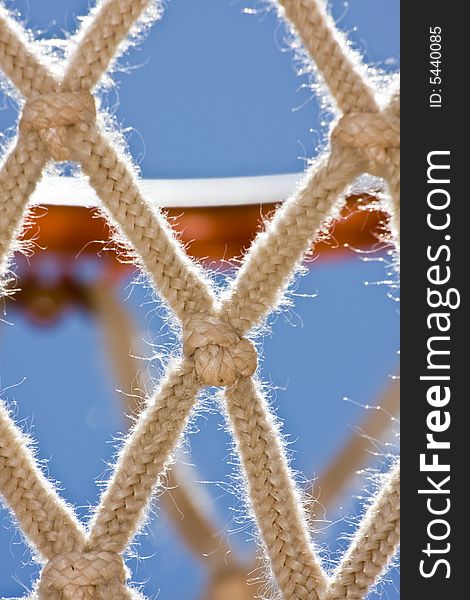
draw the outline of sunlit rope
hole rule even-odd
[[[80,31],[61,80],[57,79],[40,59],[19,25],[0,9],[0,66],[25,99],[17,140],[5,158],[0,173],[0,269],[5,272],[23,221],[27,202],[49,160],[71,160],[79,164],[101,200],[109,218],[136,253],[137,260],[181,324],[183,339],[181,358],[173,362],[122,448],[112,475],[86,531],[40,471],[24,438],[3,407],[0,412],[0,490],[30,543],[36,548],[45,564],[34,592],[39,600],[122,600],[140,597],[138,592],[127,584],[128,576],[121,556],[144,521],[152,494],[172,459],[202,387],[216,385],[225,386],[225,407],[246,480],[247,493],[276,587],[284,599],[362,598],[386,566],[398,543],[399,505],[398,466],[394,467],[365,516],[348,552],[332,578],[327,575],[310,535],[300,493],[289,467],[279,430],[255,374],[257,363],[256,348],[246,335],[277,306],[298,265],[325,223],[331,218],[347,185],[364,170],[385,179],[389,188],[392,233],[398,244],[399,168],[399,98],[395,92],[387,106],[379,109],[373,90],[361,72],[361,65],[353,59],[317,0],[284,0],[279,2],[298,31],[343,115],[332,125],[330,153],[308,170],[303,186],[277,212],[267,228],[252,244],[229,290],[219,299],[202,269],[186,255],[163,216],[143,196],[133,170],[100,127],[92,91],[136,21],[151,4],[148,0],[104,0]]]

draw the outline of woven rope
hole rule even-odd
[[[102,201],[110,219],[133,248],[140,263],[183,327],[183,357],[172,365],[126,441],[87,532],[43,476],[18,429],[3,407],[0,411],[0,490],[29,540],[46,563],[33,595],[39,600],[123,600],[140,596],[126,584],[126,573],[120,557],[143,522],[154,490],[168,467],[203,385],[225,385],[226,409],[244,471],[251,505],[275,583],[284,600],[363,598],[387,564],[398,543],[399,473],[397,466],[376,497],[336,573],[329,579],[311,540],[301,498],[288,465],[278,429],[259,385],[253,378],[257,362],[255,346],[244,336],[277,306],[297,266],[338,205],[346,186],[364,170],[384,178],[389,188],[392,233],[398,244],[399,176],[398,95],[393,96],[388,106],[380,110],[360,65],[337,32],[322,3],[315,0],[280,0],[280,4],[310,53],[343,114],[332,129],[330,154],[310,169],[300,190],[280,208],[267,228],[253,243],[230,289],[218,299],[204,272],[191,261],[173,236],[166,220],[144,197],[134,173],[97,124],[92,89],[109,66],[132,27],[151,3],[147,0],[103,0],[77,36],[61,82],[57,80],[39,58],[21,27],[0,7],[0,67],[26,100],[15,145],[6,155],[0,173],[0,267],[4,276],[24,218],[27,202],[49,160],[73,160],[79,164]]]

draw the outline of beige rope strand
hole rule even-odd
[[[55,89],[56,83],[54,78],[38,56],[36,49],[32,48],[28,37],[21,26],[11,17],[6,9],[0,3],[0,61],[1,69],[23,96],[28,97],[33,93],[45,93]]]
[[[309,600],[322,599],[326,583],[326,578],[308,535],[308,530],[300,497],[288,466],[280,440],[280,434],[261,392],[251,378],[240,378],[236,385],[227,388],[225,393],[228,415],[247,482],[250,500],[261,536],[278,585],[284,600]]]
[[[74,41],[78,45],[70,60],[68,69],[63,82],[63,88],[70,91],[87,90],[93,89],[104,72],[109,69],[110,64],[116,56],[120,45],[127,37],[131,28],[149,5],[155,3],[155,0],[103,0],[85,21]]]
[[[361,521],[359,528],[355,535],[350,547],[342,559],[340,564],[329,587],[324,600],[362,600],[384,571],[395,552],[399,542],[400,532],[400,467],[397,463],[388,475],[384,476],[381,488]]]
[[[328,160],[313,166],[307,175],[299,192],[278,208],[266,231],[259,234],[248,251],[233,283],[222,301],[221,313],[230,324],[242,333],[247,332],[271,311],[282,299],[283,293],[290,282],[293,272],[333,213],[334,209],[340,205],[338,199],[347,185],[357,173],[356,163],[344,161],[340,163],[336,155]]]
[[[342,492],[345,486],[359,469],[364,467],[367,461],[367,454],[371,447],[371,442],[382,439],[383,434],[391,427],[393,415],[398,414],[400,403],[400,384],[398,378],[393,378],[379,399],[378,404],[366,417],[358,429],[359,431],[352,434],[346,443],[313,484],[310,493],[315,502],[311,506],[312,517],[317,517],[319,504],[326,509],[331,507]]]
[[[69,551],[83,540],[81,528],[72,511],[58,495],[39,467],[29,447],[28,440],[13,422],[4,405],[0,400],[0,492],[13,512],[23,532],[43,557],[50,558],[56,554]]]
[[[333,20],[327,11],[323,0],[279,0],[279,4],[284,8],[285,15],[295,27],[303,43],[322,74],[329,89],[342,113],[361,112],[376,112],[378,108],[371,89],[365,80],[365,70],[363,66],[348,47],[348,43],[343,34],[338,31]]]
[[[155,397],[141,415],[127,443],[123,447],[107,487],[101,498],[100,502],[91,524],[87,547],[92,548],[98,547],[118,553],[122,552],[142,524],[152,493],[169,464],[174,447],[178,442],[194,405],[198,388],[191,365],[184,361],[170,368]]]
[[[118,228],[131,242],[155,285],[178,317],[182,320],[188,315],[198,312],[207,312],[211,310],[213,299],[207,279],[183,251],[166,221],[162,216],[157,207],[150,207],[148,202],[142,196],[134,175],[101,133],[83,126],[74,128],[69,137],[69,147],[79,161],[92,186],[100,197]]]
[[[8,264],[8,260],[14,250],[23,222],[29,197],[33,192],[41,175],[46,159],[43,146],[37,134],[33,132],[19,136],[10,152],[6,156],[0,169],[0,280],[4,277]],[[0,282],[0,291],[2,286]]]

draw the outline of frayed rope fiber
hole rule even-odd
[[[395,89],[386,107],[380,109],[363,67],[350,51],[319,0],[279,0],[281,12],[291,22],[321,74],[342,115],[332,126],[330,153],[309,169],[299,190],[279,208],[264,232],[253,242],[229,291],[218,299],[202,269],[187,256],[160,212],[145,199],[133,170],[97,123],[93,90],[138,21],[151,4],[148,0],[104,0],[84,23],[60,81],[45,65],[19,24],[0,6],[0,68],[25,99],[16,141],[3,160],[0,175],[0,270],[4,277],[24,221],[29,198],[49,161],[71,160],[79,164],[101,200],[111,222],[134,250],[141,266],[182,325],[183,339],[181,359],[172,364],[122,447],[112,475],[87,530],[42,473],[25,438],[4,407],[0,404],[0,491],[43,567],[31,597],[40,600],[132,600],[141,596],[131,587],[122,556],[145,519],[152,494],[165,472],[194,407],[199,390],[205,386],[224,385],[227,411],[247,485],[248,494],[275,587],[284,600],[362,599],[386,567],[397,547],[399,527],[399,464],[386,477],[336,572],[329,578],[321,563],[309,532],[300,493],[289,468],[281,437],[255,375],[257,364],[256,348],[245,335],[275,309],[299,264],[326,222],[331,218],[346,187],[363,171],[383,178],[387,183],[393,240],[399,249],[399,96]]]

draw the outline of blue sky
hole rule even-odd
[[[264,174],[301,171],[321,138],[320,113],[305,78],[299,76],[277,16],[261,2],[231,0],[172,0],[166,3],[164,16],[136,49],[120,62],[130,68],[114,73],[116,84],[105,99],[122,125],[130,128],[127,134],[131,151],[146,177],[209,177]],[[319,471],[364,415],[364,404],[373,403],[398,361],[399,323],[397,303],[388,296],[389,287],[379,283],[387,278],[387,256],[377,254],[371,262],[353,253],[347,261],[313,262],[298,285],[295,308],[272,318],[271,334],[263,340],[262,377],[270,383],[273,404],[289,436],[293,466],[309,478]],[[123,428],[115,388],[99,332],[90,315],[71,311],[52,328],[37,328],[21,313],[10,309],[5,319],[11,324],[0,324],[0,386],[2,397],[14,406],[19,421],[38,441],[38,451],[52,477],[60,482],[63,495],[85,516],[89,505],[97,501],[99,479],[115,449],[115,436]],[[142,556],[150,557],[138,564],[136,580],[149,580],[144,589],[152,597],[197,599],[205,574],[183,546],[160,511],[140,539]],[[390,71],[397,68],[399,56],[398,0],[353,0],[348,4],[333,2],[333,12],[368,61]],[[226,480],[233,468],[227,464],[230,445],[220,414],[216,410],[198,416],[188,442],[189,460],[196,464],[203,487],[213,496],[222,529],[235,530],[240,500],[217,482]],[[0,511],[0,596],[19,596],[37,571],[5,511]],[[7,3],[25,13],[29,26],[50,38],[74,27],[74,15],[85,14],[88,3],[81,0],[57,2],[46,0],[17,1]],[[167,351],[159,317],[148,317],[153,307],[143,286],[135,286],[130,295],[125,281],[120,291],[145,338]],[[317,535],[333,554],[344,544],[361,504],[353,498],[363,492],[355,488],[330,519],[340,521]],[[11,102],[6,99],[0,105],[0,130],[8,131],[17,119]],[[245,553],[252,550],[249,531],[230,534],[231,543]],[[390,600],[398,599],[395,570],[391,582],[383,584],[378,593]],[[157,373],[158,361],[142,361],[142,369]],[[257,8],[256,14],[245,14],[244,8]]]
[[[107,105],[115,108],[116,119],[128,130],[127,135],[132,153],[147,177],[209,177],[265,174],[303,171],[306,158],[311,157],[322,135],[317,104],[310,89],[305,88],[309,78],[298,76],[285,32],[273,10],[267,11],[268,2],[248,0],[168,0],[162,20],[153,25],[145,40],[120,61],[125,72],[115,72],[116,85],[104,100]],[[396,69],[399,56],[399,29],[398,0],[352,0],[346,7],[344,2],[334,2],[333,11],[344,30],[349,31],[356,47],[364,52],[367,60],[388,70]],[[74,29],[74,16],[86,13],[88,1],[15,0],[7,3],[23,10],[31,27],[42,30],[47,37],[62,36],[64,29]],[[15,122],[14,110],[0,110],[0,131]],[[243,9],[255,9],[256,14],[246,14]]]

